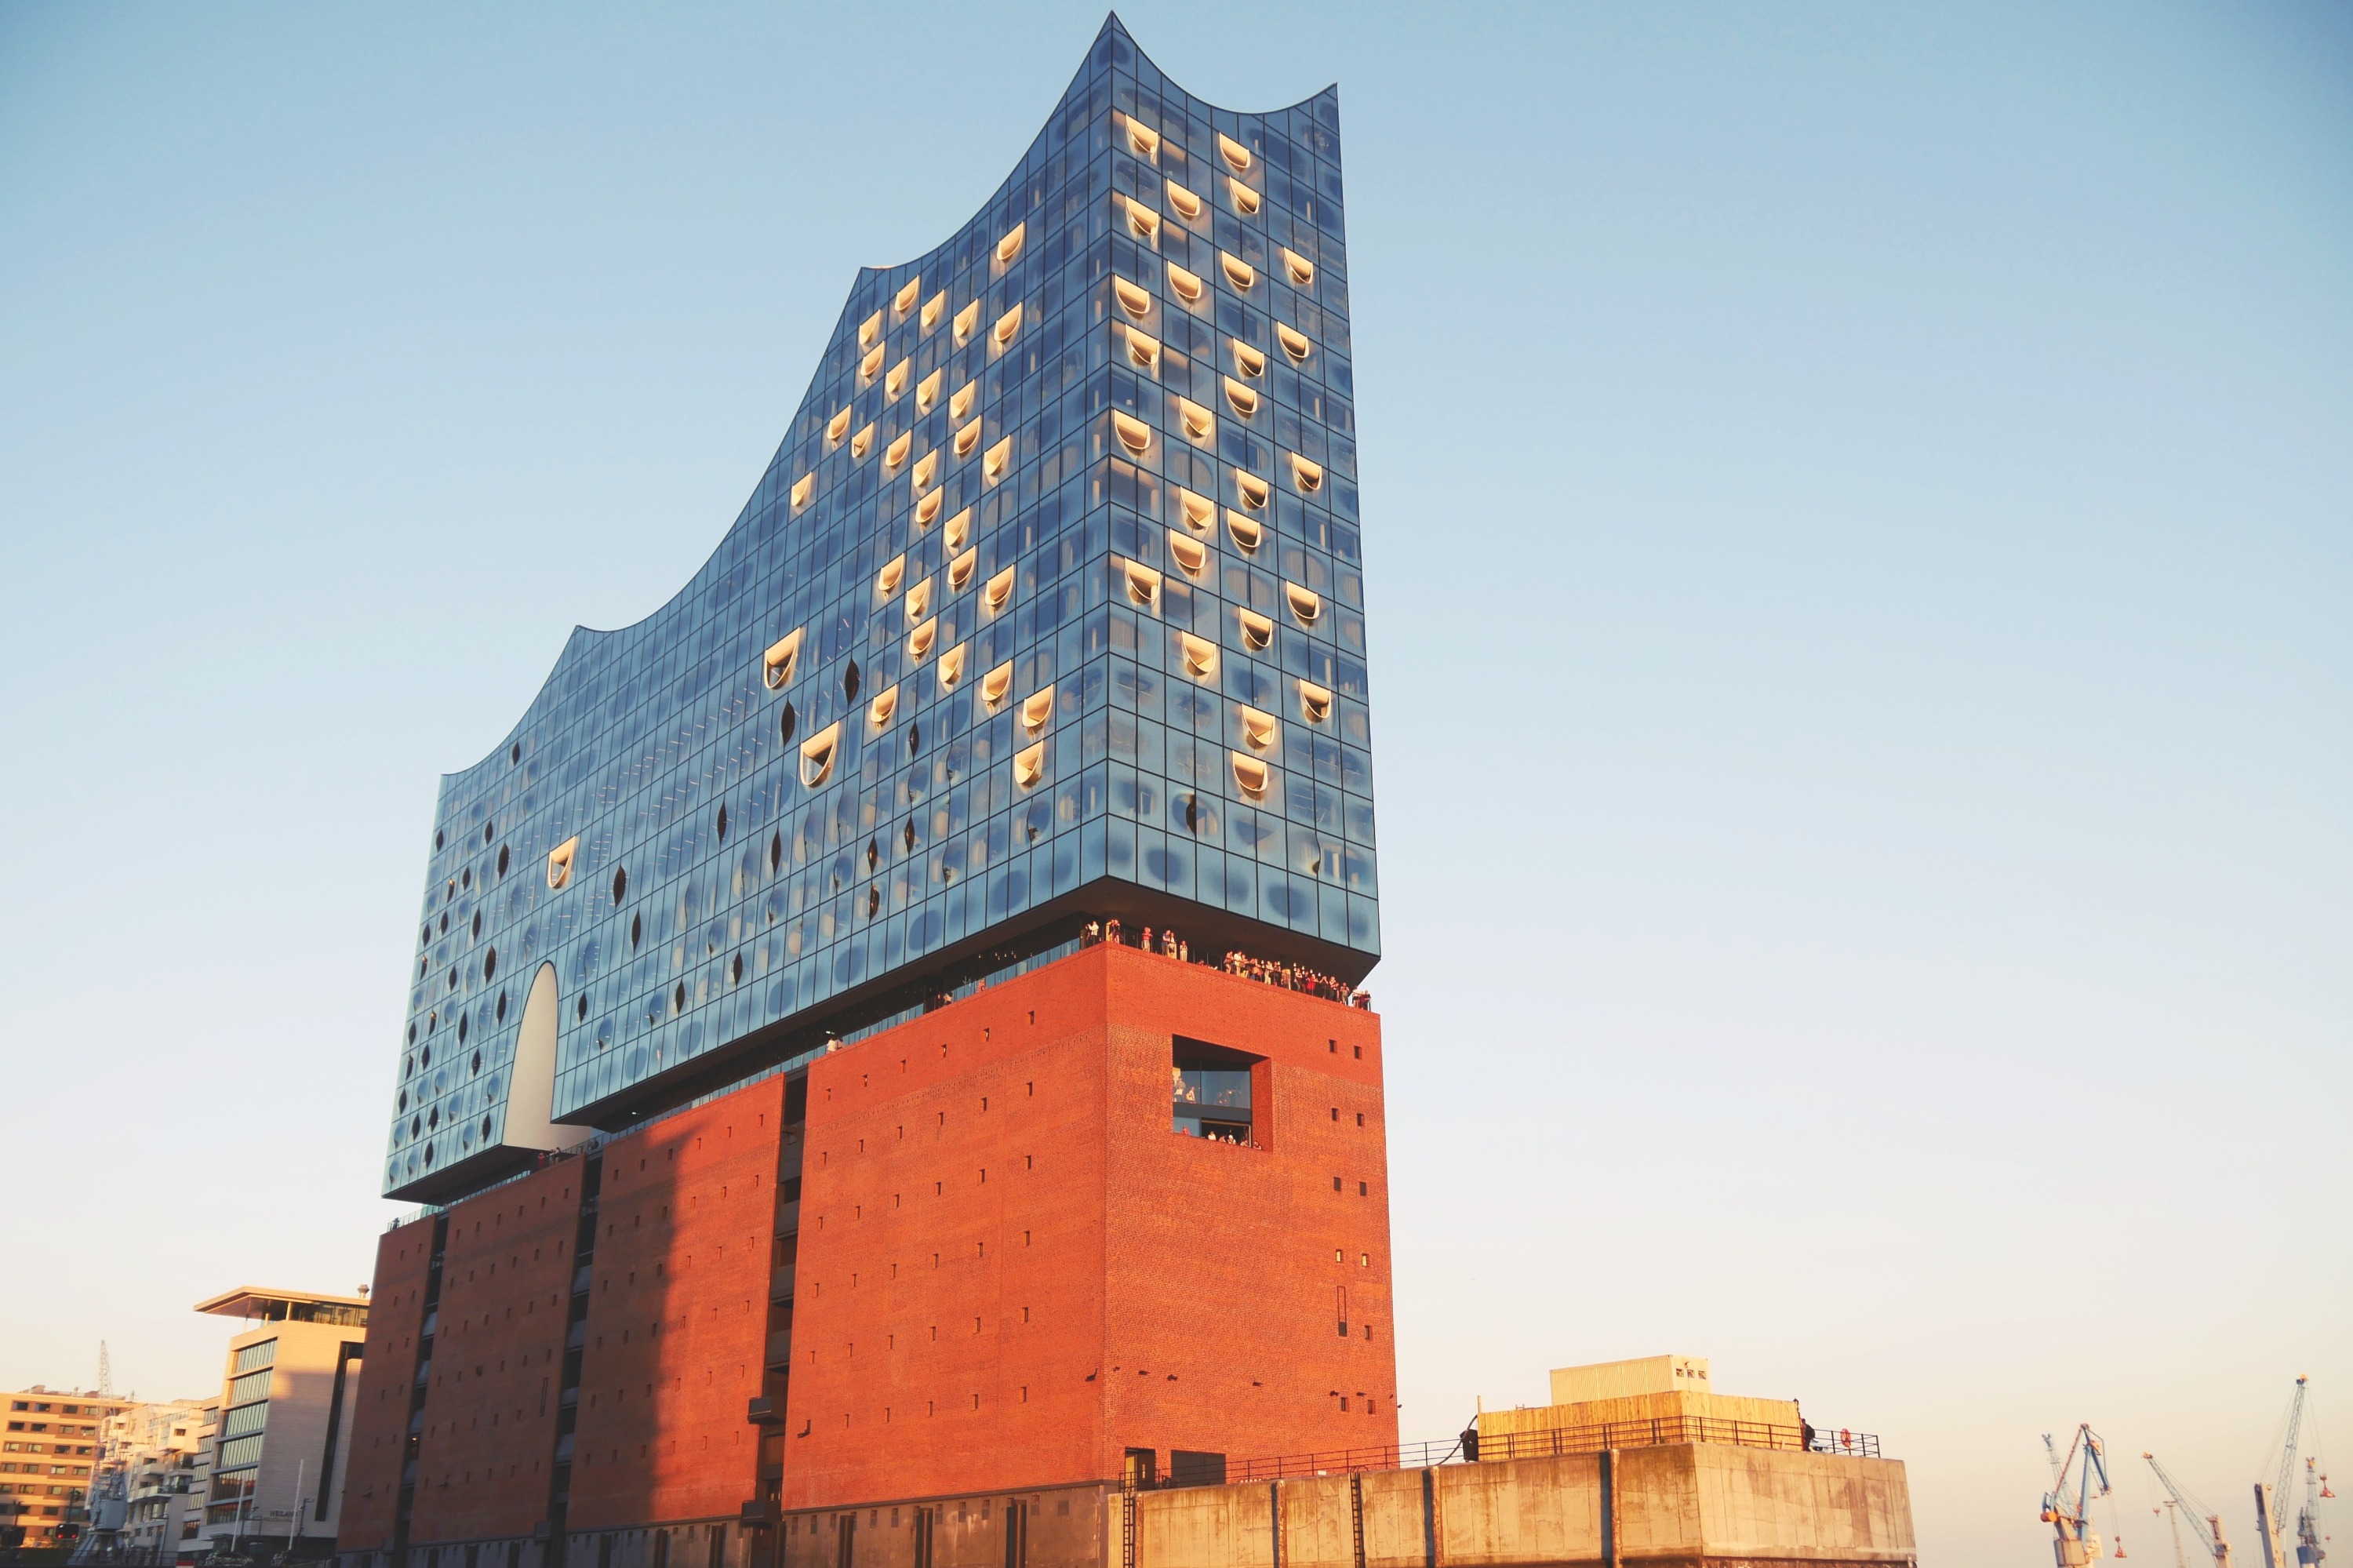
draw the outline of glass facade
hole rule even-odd
[[[1261,115],[1214,109],[1166,81],[1113,18],[1015,174],[954,238],[913,262],[861,273],[783,445],[713,556],[675,599],[631,628],[575,631],[524,718],[485,760],[442,781],[385,1173],[388,1195],[445,1198],[512,1166],[504,1135],[525,996],[545,965],[558,987],[552,1120],[617,1127],[664,1095],[804,1046],[1070,937],[1091,916],[1184,927],[1194,957],[1230,949],[1359,980],[1379,955],[1358,497],[1336,93]]]

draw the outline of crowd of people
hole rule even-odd
[[[1228,950],[1220,965],[1229,974],[1288,990],[1312,994],[1369,1012],[1372,995],[1333,976],[1303,964],[1256,958],[1238,950]],[[1105,943],[1134,947],[1188,962],[1192,960],[1188,942],[1170,927],[1145,927],[1132,939],[1117,918],[1101,921],[1090,918],[1082,929],[1082,947]]]

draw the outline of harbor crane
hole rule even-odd
[[[2327,1554],[2320,1542],[2318,1500],[2336,1495],[2327,1488],[2326,1477],[2317,1473],[2316,1458],[2306,1457],[2306,1502],[2298,1516],[2296,1557],[2298,1568],[2317,1568]]]
[[[2284,1543],[2292,1485],[2295,1477],[2309,1380],[2299,1374],[2284,1425],[2285,1436],[2277,1479],[2270,1490],[2263,1521],[2268,1530],[2270,1542],[2283,1542],[2275,1553],[2266,1552],[2271,1568],[2287,1568]],[[2321,1544],[2317,1503],[2322,1497],[2333,1497],[2317,1469],[2316,1457],[2304,1459],[2306,1499],[2296,1520],[2296,1568],[2316,1568],[2327,1554]]]
[[[2186,1516],[2194,1534],[2211,1558],[2216,1568],[2231,1568],[2231,1553],[2219,1514],[2200,1502],[2177,1482],[2150,1452],[2142,1456],[2177,1508],[2177,1516]]]
[[[2091,1525],[2090,1505],[2095,1499],[2107,1496],[2111,1489],[2105,1464],[2104,1443],[2086,1424],[2080,1424],[2064,1459],[2061,1458],[2052,1436],[2043,1435],[2053,1472],[2052,1487],[2043,1499],[2040,1519],[2054,1526],[2054,1553],[2057,1568],[2085,1568],[2102,1554],[2100,1540]]]

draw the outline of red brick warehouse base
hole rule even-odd
[[[542,1531],[606,1531],[733,1519],[754,1498],[801,1509],[1113,1478],[1139,1459],[1158,1470],[1276,1454],[1393,1443],[1397,1437],[1380,1031],[1373,1014],[1135,949],[1098,946],[828,1054],[791,1079],[772,1078],[656,1122],[393,1233],[382,1246],[354,1456],[348,1551],[529,1539]],[[1226,1143],[1175,1130],[1172,1078],[1180,1056],[1250,1075],[1249,1131]]]

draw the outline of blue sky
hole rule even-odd
[[[2348,1150],[2353,633],[2353,19],[2340,5],[1318,8],[1198,4],[1122,12],[1176,80],[1238,109],[1342,86],[1380,798],[1400,1347],[1408,1436],[1452,1432],[1473,1404],[1539,1401],[1547,1366],[1667,1351],[1712,1356],[1725,1391],[1802,1396],[1816,1421],[1879,1432],[1908,1464],[1926,1557],[1959,1564],[2040,1552],[2041,1434],[2091,1419],[2120,1456],[2119,1520],[2158,1550],[2138,1452],[2151,1447],[2210,1499],[2243,1498],[2299,1371],[2330,1426],[2353,1421]],[[0,9],[0,806],[7,814],[0,1003],[8,1087],[0,1245],[22,1287],[0,1293],[0,1383],[87,1381],[104,1335],[121,1383],[154,1396],[212,1386],[221,1334],[185,1306],[237,1282],[355,1285],[386,1217],[375,1176],[435,779],[497,742],[575,624],[623,625],[661,603],[717,541],[775,447],[857,266],[915,255],[963,220],[1026,146],[1103,17],[1095,8],[414,6]]]

